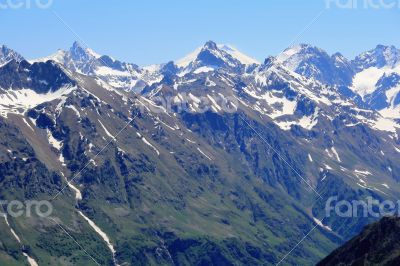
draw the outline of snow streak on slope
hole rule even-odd
[[[322,228],[323,228],[329,231],[333,231],[332,230],[329,226],[325,226],[320,220],[314,217],[313,218],[314,222],[319,226]]]
[[[105,243],[106,241],[107,246],[112,253],[114,264],[115,265],[119,265],[116,263],[115,254],[116,252],[114,247],[112,244],[110,239],[107,234],[90,219],[79,210],[78,211],[78,212],[88,223],[98,235],[102,238]],[[61,174],[65,179],[68,185],[75,193],[75,199],[78,201],[82,200],[82,195],[80,191],[77,187],[72,184],[72,181],[68,181],[65,177],[63,173],[61,171]]]
[[[108,136],[112,139],[115,140],[115,138],[107,129],[99,119],[98,120],[98,121],[105,132],[107,136]]]
[[[137,132],[138,137],[141,138],[141,139],[143,142],[154,150],[159,157],[160,153],[157,148],[156,148],[144,137],[139,133]]]
[[[63,172],[60,172],[61,176],[63,176],[65,180],[66,181],[68,186],[75,192],[75,198],[77,201],[82,200],[82,195],[79,189],[72,184],[72,181],[68,181]]]
[[[7,216],[3,216],[5,220],[6,224],[9,228],[11,233],[17,241],[20,245],[21,243],[21,241],[19,237],[12,228],[10,224],[9,223]],[[26,253],[25,252],[21,253],[26,257],[28,262],[30,266],[38,266],[38,263]]]
[[[95,231],[106,243],[113,256],[114,264],[117,265],[115,259],[115,253],[116,253],[115,249],[110,240],[110,239],[107,234],[100,229],[95,223],[86,216],[79,210],[78,212],[89,224]]]
[[[197,150],[205,157],[209,160],[212,161],[212,159],[207,155],[198,147],[197,146]]]

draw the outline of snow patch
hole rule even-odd
[[[385,69],[379,69],[375,67],[371,67],[371,68],[366,69],[358,73],[354,76],[353,83],[351,89],[362,97],[364,98],[365,96],[374,92],[376,88],[376,85],[378,81],[385,73]]]
[[[314,222],[319,226],[329,231],[332,231],[332,229],[328,226],[323,225],[322,221],[314,217],[313,218]]]
[[[200,47],[194,50],[194,51],[187,55],[183,58],[179,60],[177,60],[176,65],[179,67],[185,68],[186,67],[193,61],[194,61],[200,52],[201,52],[202,48],[203,47]]]
[[[388,67],[380,68],[372,67],[364,70],[360,72],[355,75],[351,89],[358,94],[363,98],[367,95],[373,93],[376,89],[376,85],[381,77],[386,74],[388,75],[394,72],[400,74],[400,65],[395,68]]]
[[[14,113],[19,114],[24,113],[28,110],[40,104],[63,98],[61,97],[70,93],[76,89],[76,87],[66,86],[61,88],[54,92],[49,92],[44,94],[40,94],[30,89],[24,89],[26,88],[18,89],[12,89],[7,90],[2,94],[0,94],[0,115],[6,118],[8,113]]]
[[[52,132],[48,129],[46,129],[47,133],[48,142],[49,142],[51,146],[55,148],[55,149],[59,151],[62,147],[62,141],[59,141],[53,137]]]
[[[206,66],[201,67],[198,68],[194,71],[192,72],[195,74],[205,73],[209,72],[214,71],[214,68]]]

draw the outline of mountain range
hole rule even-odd
[[[350,60],[339,53],[331,55],[319,48],[304,44],[288,48],[276,57],[269,56],[261,63],[232,47],[209,41],[182,59],[161,64],[143,67],[101,55],[75,42],[68,51],[60,50],[48,57],[28,61],[12,49],[2,46],[0,56],[0,200],[49,200],[54,208],[51,217],[9,217],[0,224],[0,262],[5,265],[19,265],[24,262],[41,265],[275,265],[282,262],[291,265],[308,265],[316,263],[341,244],[355,235],[377,218],[326,216],[325,203],[330,196],[348,200],[364,199],[370,196],[379,199],[397,199],[400,192],[400,144],[398,136],[400,129],[400,55],[398,48],[380,45]],[[308,238],[292,249],[311,230]]]
[[[322,49],[305,44],[301,44],[287,49],[276,57],[270,57],[275,65],[279,65],[308,79],[312,79],[323,84],[336,87],[342,95],[355,101],[358,106],[379,111],[384,117],[397,119],[399,111],[398,106],[400,101],[399,90],[398,91],[400,70],[399,63],[400,53],[397,47],[378,45],[375,49],[362,53],[351,61],[339,53],[330,55]],[[192,53],[174,63],[173,61],[163,64],[140,67],[135,64],[118,61],[107,55],[102,56],[90,49],[83,47],[76,41],[68,51],[59,50],[53,55],[33,61],[38,62],[54,61],[64,66],[69,70],[83,74],[97,76],[115,88],[138,92],[142,91],[145,87],[161,81],[166,74],[182,76],[191,72],[195,73],[206,72],[220,68],[236,74],[255,74],[254,68],[261,66],[258,61],[240,52],[236,49],[228,45],[218,45],[209,40],[204,46],[197,49]],[[0,56],[3,63],[11,58],[20,60],[24,57],[3,46]]]

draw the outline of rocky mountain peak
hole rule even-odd
[[[353,64],[358,71],[372,67],[380,68],[387,67],[392,68],[400,64],[400,50],[393,46],[386,46],[380,44],[373,49],[366,52],[362,53],[353,60]]]
[[[210,40],[211,41],[208,41],[204,44],[203,49],[209,49],[214,50],[218,49],[217,44],[214,42]]]
[[[79,42],[75,41],[69,50],[70,55],[73,60],[80,61],[87,61],[99,58],[100,56],[92,50],[88,48],[83,47]]]
[[[243,70],[245,65],[259,65],[260,63],[253,58],[241,52],[235,48],[230,45],[224,44],[218,44],[213,41],[208,41],[202,46],[198,48],[180,60],[176,61],[176,65],[181,68],[186,72],[197,71],[195,70],[201,67],[208,67],[208,69],[216,69],[221,68],[228,71],[235,72],[239,72]]]
[[[69,85],[74,85],[77,83],[70,78],[58,64],[53,61],[42,62],[38,62],[31,64],[25,60],[18,62],[14,59],[0,68],[0,87],[14,89],[16,90],[29,88],[38,93],[44,93],[56,91],[62,87]]]
[[[277,56],[277,61],[287,68],[307,78],[312,78],[325,84],[332,85],[337,84],[342,85],[351,83],[353,73],[350,62],[343,56],[337,53],[331,56],[325,51],[317,47],[307,44],[300,44],[284,50],[284,52]]]
[[[4,45],[3,45],[1,46],[0,47],[0,65],[2,65],[12,60],[19,62],[25,59],[19,54],[13,50]]]
[[[185,69],[186,72],[194,72],[192,71],[202,72],[206,71],[207,72],[212,70],[221,69],[232,72],[238,72],[242,69],[243,65],[238,59],[234,58],[231,54],[224,50],[219,48],[217,44],[212,41],[207,41],[201,49],[197,49],[196,51],[179,62],[178,61],[178,66],[186,66]],[[184,61],[184,63],[181,62]]]

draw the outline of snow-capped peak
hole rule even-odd
[[[219,49],[216,43],[212,41],[207,41],[204,46],[187,56],[183,59],[178,61],[178,66],[181,66],[183,69],[179,75],[184,75],[187,73],[193,73],[200,74],[198,73],[213,71],[218,69],[222,69],[234,72],[240,72],[244,65],[238,60],[228,53],[223,50]]]
[[[400,50],[393,46],[378,45],[375,49],[365,52],[356,57],[353,62],[358,71],[372,67],[381,68],[386,67],[393,68],[400,65]]]
[[[212,49],[210,50],[214,50],[218,49],[217,44],[214,42],[210,40],[211,41],[208,41],[204,44],[203,49],[207,50]]]
[[[203,47],[198,47],[200,48],[196,48],[195,50],[184,57],[176,61],[176,65],[179,67],[184,68],[188,66],[191,62],[195,60],[198,54],[199,54]]]
[[[99,59],[101,56],[92,50],[92,49],[84,47],[79,43],[75,41],[68,51],[62,50],[60,49],[52,55],[32,60],[31,59],[32,64],[34,62],[45,62],[49,60],[52,60],[58,63],[63,64],[68,60],[69,61],[74,60],[72,61],[87,62],[91,60]]]
[[[65,57],[67,52],[63,50],[60,49],[56,52],[48,56],[31,60],[29,60],[30,63],[39,62],[46,62],[50,60],[54,61],[58,63],[62,64],[64,60],[64,56]]]
[[[280,54],[277,57],[277,61],[285,65],[289,68],[291,69],[295,69],[301,61],[306,59],[315,55],[324,54],[326,54],[326,52],[319,48],[308,44],[300,44],[293,46],[286,49]]]
[[[280,63],[287,68],[307,78],[312,78],[326,84],[333,85],[337,84],[342,85],[350,84],[353,73],[350,62],[345,57],[338,53],[331,56],[325,51],[317,47],[306,44],[300,44],[295,46],[288,48],[277,56],[277,62]]]
[[[237,49],[230,45],[224,44],[220,44],[216,46],[218,47],[218,48],[226,52],[236,59],[240,61],[241,63],[246,65],[255,64],[260,64],[260,62],[253,58],[245,54],[244,54]]]
[[[145,68],[140,68],[134,64],[118,61],[107,55],[100,55],[89,48],[82,46],[79,42],[74,42],[70,49],[66,51],[60,50],[50,56],[34,60],[31,62],[44,62],[51,60],[56,62],[71,71],[86,75],[93,75],[98,77],[113,87],[125,90],[137,90],[139,91],[145,86],[161,80],[162,76],[159,72],[159,67],[154,66]]]
[[[101,57],[100,55],[95,52],[91,49],[86,47],[83,47],[79,42],[75,41],[69,51],[73,59],[74,58],[76,60],[88,60],[93,58],[97,59]]]
[[[285,62],[287,60],[293,56],[298,54],[301,50],[302,48],[299,44],[298,46],[294,46],[286,49],[280,54],[276,57],[277,61],[281,63]]]
[[[347,58],[345,57],[340,53],[336,53],[332,55],[332,59],[334,60],[336,66],[339,66],[343,64],[348,64],[349,62]]]
[[[257,60],[251,57],[244,54],[237,49],[230,45],[224,44],[217,44],[212,41],[208,41],[203,46],[196,49],[181,59],[176,61],[176,66],[183,68],[187,67],[190,63],[194,62],[202,51],[213,51],[213,54],[218,57],[224,57],[223,53],[230,55],[233,59],[238,60],[241,64],[245,65],[256,64],[261,64]]]

